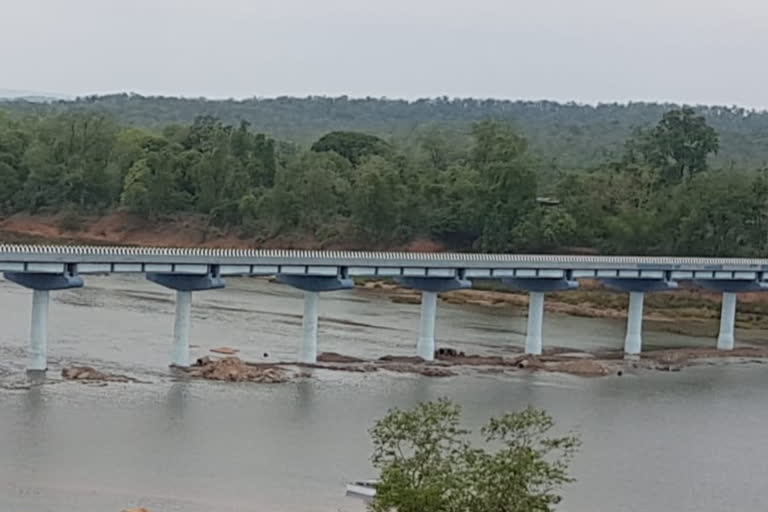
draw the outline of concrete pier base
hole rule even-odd
[[[319,292],[313,291],[304,291],[303,337],[302,345],[299,357],[300,362],[313,364],[317,362],[318,344],[318,314]]]
[[[176,311],[174,327],[174,338],[172,354],[172,365],[178,367],[187,368],[190,364],[190,358],[189,337],[191,318],[192,291],[178,290],[176,294]]]
[[[717,343],[717,349],[722,350],[732,350],[734,347],[734,334],[737,296],[735,293],[725,292],[722,295],[722,301],[720,325],[719,333]]]
[[[32,371],[47,371],[47,348],[48,328],[49,290],[33,290],[31,321],[30,350],[28,369]]]
[[[624,349],[625,354],[631,356],[636,356],[641,353],[642,345],[642,328],[643,314],[644,292],[630,291],[627,327]]]
[[[525,353],[533,355],[541,355],[542,351],[542,333],[544,305],[544,292],[529,292],[529,305],[525,346]]]
[[[433,361],[435,352],[435,338],[434,334],[435,328],[437,301],[437,292],[427,291],[422,291],[421,308],[420,331],[417,347],[417,355],[427,361]]]

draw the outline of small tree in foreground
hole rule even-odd
[[[370,432],[374,445],[373,464],[380,472],[376,498],[368,507],[373,512],[386,512],[394,509],[398,512],[549,512],[560,500],[557,489],[573,480],[568,476],[568,466],[580,444],[577,436],[549,437],[548,433],[555,423],[546,412],[531,408],[490,419],[480,432],[484,443],[481,447],[473,446],[469,438],[471,432],[460,426],[461,408],[445,398],[434,402],[423,403],[410,410],[393,409],[383,418],[377,421]]]

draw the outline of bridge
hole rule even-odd
[[[0,270],[7,280],[32,290],[32,304],[29,370],[47,370],[47,353],[49,296],[51,291],[82,287],[88,274],[132,273],[143,274],[152,282],[176,291],[176,310],[171,361],[174,366],[186,367],[190,364],[189,341],[192,293],[224,287],[227,276],[275,276],[279,282],[304,291],[303,338],[298,360],[309,363],[317,361],[318,296],[323,292],[352,288],[356,277],[386,278],[422,292],[420,330],[415,353],[429,362],[434,359],[435,346],[434,332],[438,293],[472,287],[474,279],[497,280],[530,293],[525,352],[534,356],[542,353],[544,299],[547,292],[571,290],[579,287],[579,279],[598,279],[610,287],[630,294],[624,353],[633,358],[641,352],[644,293],[677,289],[679,281],[693,281],[704,288],[722,293],[722,306],[717,349],[733,349],[737,293],[768,289],[768,259],[597,256],[381,252],[155,248],[133,247],[0,245]]]

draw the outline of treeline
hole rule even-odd
[[[361,131],[389,139],[394,137],[404,142],[433,125],[461,134],[468,131],[471,123],[486,119],[513,123],[528,139],[531,150],[558,168],[567,170],[594,167],[608,158],[620,158],[624,142],[636,129],[654,126],[666,111],[679,107],[675,105],[651,103],[584,105],[546,101],[516,101],[465,98],[453,99],[445,97],[411,101],[374,98],[322,97],[231,100],[210,100],[202,98],[147,97],[131,94],[117,94],[105,96],[94,96],[48,104],[14,101],[3,104],[4,108],[24,114],[47,115],[72,111],[85,111],[107,114],[124,124],[158,131],[170,124],[191,124],[198,116],[211,116],[227,124],[249,123],[253,130],[277,139],[308,145],[326,133],[333,131]],[[720,152],[711,158],[715,166],[759,166],[768,162],[768,114],[736,107],[702,107],[694,107],[721,136]]]
[[[763,256],[768,248],[768,176],[762,167],[713,167],[711,160],[722,144],[716,131],[692,108],[668,110],[654,127],[637,131],[623,143],[620,153],[585,171],[573,172],[552,167],[550,160],[532,150],[525,136],[509,123],[491,120],[475,122],[463,133],[453,126],[422,128],[405,141],[349,131],[327,133],[307,147],[281,141],[256,133],[246,121],[231,125],[205,115],[189,125],[171,124],[155,132],[119,124],[107,115],[85,111],[23,116],[0,113],[0,214],[9,215],[18,212],[104,212],[122,208],[156,221],[192,212],[205,215],[211,222],[259,242],[279,235],[311,235],[315,240],[360,247],[398,245],[418,237],[439,238],[447,247],[460,250],[542,252],[592,250],[604,253]],[[556,201],[539,201],[542,189],[552,193]]]

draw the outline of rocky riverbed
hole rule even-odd
[[[316,364],[291,362],[269,363],[248,362],[233,356],[218,358],[207,356],[198,359],[189,369],[180,369],[191,378],[228,382],[249,382],[259,384],[282,384],[298,379],[312,378],[314,370],[361,373],[388,372],[395,374],[410,374],[438,378],[481,373],[508,374],[519,372],[539,372],[562,373],[585,377],[596,377],[646,371],[680,371],[689,366],[727,364],[768,363],[768,348],[756,347],[745,347],[727,351],[704,348],[672,349],[647,351],[638,357],[628,358],[620,351],[585,352],[549,350],[540,356],[520,354],[508,356],[487,356],[468,354],[445,348],[437,350],[435,362],[427,362],[418,357],[400,356],[386,356],[370,360],[332,352],[320,353]],[[134,378],[102,372],[90,367],[74,367],[63,368],[62,375],[65,379],[83,382],[142,382]]]

